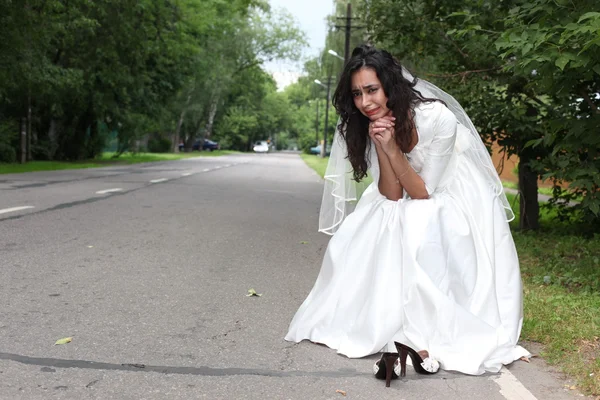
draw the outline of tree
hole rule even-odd
[[[526,147],[526,143],[541,137],[544,133],[539,121],[544,117],[536,101],[532,99],[523,79],[505,70],[505,62],[492,45],[506,28],[504,18],[516,1],[481,1],[476,3],[460,0],[452,0],[442,3],[429,0],[369,0],[362,10],[373,40],[394,53],[417,75],[432,81],[454,95],[463,105],[473,120],[484,140],[489,143],[496,141],[507,154],[516,154],[520,157],[519,172],[519,187],[521,195],[521,215],[520,226],[524,229],[536,229],[539,225],[539,208],[537,200],[537,173],[533,168],[533,161],[546,155],[546,149]]]
[[[186,143],[190,146],[196,136],[211,137],[218,110],[225,108],[223,114],[227,114],[227,106],[228,92],[235,89],[235,84],[244,86],[249,83],[238,79],[245,72],[261,66],[264,62],[275,58],[282,59],[297,59],[305,43],[303,33],[297,28],[290,15],[282,12],[273,12],[267,7],[259,6],[242,13],[225,12],[220,24],[212,27],[210,34],[211,40],[203,46],[204,57],[198,60],[197,73],[182,94],[182,109],[178,128],[184,123],[188,126]],[[232,111],[231,116],[239,116],[241,111],[237,105],[238,109]],[[175,137],[180,137],[177,130]]]
[[[190,141],[199,134],[210,136],[219,110],[223,108],[236,75],[259,66],[266,60],[279,57],[296,57],[301,49],[303,38],[290,16],[271,12],[266,0],[158,0],[105,0],[93,1],[27,0],[19,2],[0,0],[0,157],[14,161],[22,121],[28,122],[34,158],[80,159],[93,157],[102,151],[106,133],[118,132],[120,152],[130,148],[140,138],[150,133],[164,137],[184,129]]]
[[[0,62],[5,72],[0,78],[6,90],[1,93],[0,109],[7,119],[19,119],[31,114],[38,150],[37,157],[76,159],[93,157],[101,151],[103,146],[102,129],[118,129],[123,141],[140,127],[152,122],[164,103],[181,84],[195,52],[185,46],[185,40],[177,26],[181,19],[181,10],[174,1],[128,1],[105,0],[92,2],[77,0],[68,2],[30,0],[26,2],[0,2],[0,13],[6,21],[6,29],[0,32],[1,40],[8,48]],[[50,149],[44,155],[42,149]]]
[[[597,227],[600,218],[600,137],[595,133],[600,125],[600,13],[595,11],[598,3],[591,1],[562,1],[535,0],[521,3],[510,11],[506,30],[496,42],[496,46],[502,53],[503,60],[507,60],[506,70],[524,81],[526,89],[535,100],[544,116],[542,123],[544,135],[525,144],[529,148],[549,147],[550,151],[546,157],[535,161],[534,167],[543,172],[543,177],[555,180],[555,197],[570,200],[577,196],[584,197],[580,204],[561,210],[582,211],[584,218]],[[570,183],[568,192],[563,191],[559,185],[561,181]]]

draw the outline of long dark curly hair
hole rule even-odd
[[[370,120],[357,109],[354,103],[351,83],[353,74],[363,68],[370,68],[375,71],[388,100],[387,107],[393,114],[396,119],[395,130],[395,139],[400,149],[404,152],[409,151],[412,141],[412,134],[414,127],[414,106],[422,102],[429,102],[438,100],[423,97],[414,87],[417,82],[416,78],[411,82],[403,77],[401,64],[387,51],[378,49],[370,45],[362,45],[355,48],[342,73],[332,100],[334,106],[341,118],[340,133],[346,142],[348,153],[348,158],[353,168],[354,180],[359,181],[367,175],[368,164],[367,153],[371,145],[368,139],[368,125]]]

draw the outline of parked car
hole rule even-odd
[[[217,142],[212,141],[208,139],[199,139],[194,142],[192,146],[192,151],[200,151],[201,148],[204,151],[209,150],[207,151],[212,151],[220,149],[219,143]],[[184,150],[184,144],[180,142],[179,146],[179,150],[182,151]]]
[[[204,139],[203,148],[203,150],[211,150],[209,151],[219,150],[220,148],[220,146],[218,142],[215,142],[208,139]]]
[[[321,153],[321,145],[316,145],[318,146],[312,147],[310,149],[310,153],[313,154],[320,155]],[[329,156],[331,151],[331,150],[330,146],[327,146],[326,149],[326,155]]]
[[[270,150],[270,146],[268,142],[266,141],[256,141],[253,147],[253,151],[257,153],[268,153]]]

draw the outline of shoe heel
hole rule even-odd
[[[385,356],[386,376],[386,387],[390,387],[390,385],[394,370],[394,364],[396,360],[396,356],[387,356],[386,358]]]
[[[439,369],[439,363],[436,371],[428,371],[422,366],[423,360],[419,353],[413,349],[401,343],[395,342],[395,345],[398,351],[400,356],[401,368],[401,377],[405,376],[405,365],[407,356],[410,356],[414,367],[415,371],[420,374],[426,374],[428,375],[437,373]]]
[[[400,358],[401,370],[400,377],[405,377],[406,373],[406,362],[408,354],[407,350],[403,348],[401,348],[399,354]]]

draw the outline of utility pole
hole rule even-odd
[[[328,119],[330,103],[331,103],[330,92],[332,80],[332,69],[333,63],[330,62],[329,69],[329,74],[327,84],[327,101],[326,106],[325,125],[323,137],[324,137],[323,144],[321,148],[321,158],[325,158],[327,154],[327,139]]]
[[[339,29],[344,29],[345,35],[345,43],[344,60],[344,64],[346,64],[350,56],[350,45],[351,33],[352,29],[360,29],[365,27],[363,26],[352,26],[352,20],[357,18],[352,18],[352,7],[351,3],[347,3],[347,13],[346,17],[337,17],[337,19],[345,20],[345,25],[336,25],[335,27]]]
[[[316,141],[316,145],[320,144],[319,143],[319,138],[318,140],[319,134],[319,100],[317,97],[316,102],[316,116],[315,127]]]
[[[344,61],[344,65],[348,62],[350,51],[350,35],[352,27],[351,25],[352,23],[352,7],[351,3],[347,3],[347,12],[345,32],[345,44]]]
[[[333,62],[330,62],[329,65],[327,83],[326,85],[318,80],[313,81],[321,86],[326,88],[327,92],[326,99],[326,108],[325,123],[323,137],[323,145],[321,148],[321,157],[323,158],[327,156],[327,136],[329,111],[331,100],[331,86],[333,82],[332,76],[333,74]],[[328,53],[336,57],[342,59],[335,51],[329,50]]]

